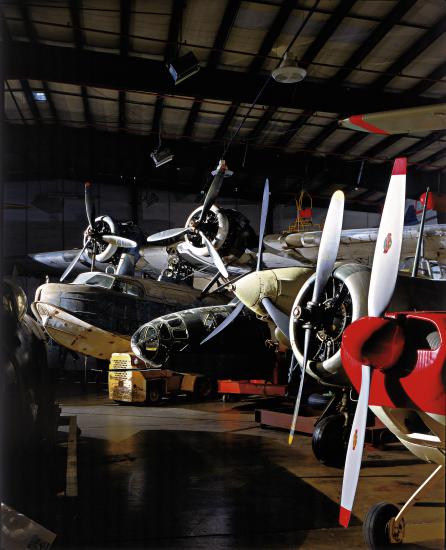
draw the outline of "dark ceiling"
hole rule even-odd
[[[263,178],[270,176],[274,198],[287,201],[304,187],[323,205],[334,187],[342,187],[352,208],[376,209],[383,199],[392,158],[401,154],[410,158],[408,194],[414,198],[428,185],[440,191],[446,165],[446,130],[393,136],[371,135],[338,127],[337,120],[345,115],[445,102],[446,1],[440,0],[365,1],[361,0],[246,1],[236,0],[177,0],[162,2],[151,0],[74,0],[64,1],[38,0],[1,2],[4,63],[5,177],[12,180],[65,178],[131,182],[199,192],[235,132],[244,120],[225,158],[235,175],[224,191],[251,198],[259,196]],[[278,84],[269,76],[293,38],[292,53],[309,74],[298,84]],[[176,87],[164,63],[191,49],[199,60],[202,70]],[[176,156],[172,162],[156,170],[149,155],[161,139],[163,146],[168,146]],[[33,92],[44,92],[47,101],[37,101]],[[360,183],[356,182],[362,160],[365,165]]]

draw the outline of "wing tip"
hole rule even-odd
[[[349,510],[341,506],[340,509],[339,520],[339,524],[344,527],[346,528],[348,527],[351,515],[351,510]]]
[[[397,175],[406,175],[407,171],[407,158],[405,157],[399,157],[395,159],[392,171],[392,176]]]

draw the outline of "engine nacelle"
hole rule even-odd
[[[120,222],[115,220],[109,216],[100,216],[95,218],[96,231],[101,235],[105,235],[114,234],[134,240],[140,245],[144,244],[145,238],[141,229],[132,222]],[[122,252],[129,252],[129,249],[124,249],[113,244],[109,243],[97,242],[96,247],[95,261],[101,263],[108,262],[117,266],[121,258]],[[86,254],[91,262],[93,255],[93,247],[91,243],[86,250]],[[84,246],[87,240],[87,235],[85,231],[84,236]]]
[[[368,267],[358,264],[344,264],[335,269],[332,276],[327,284],[321,316],[311,341],[306,372],[325,383],[337,385],[349,385],[349,380],[342,367],[340,348],[344,329],[353,321],[367,314],[367,305],[370,271]],[[303,328],[307,303],[311,300],[316,275],[312,275],[304,284],[299,292],[293,305],[290,326],[290,338],[293,351],[300,365],[303,363],[303,347],[305,330]]]
[[[270,337],[270,330],[266,324],[258,320],[253,313],[245,309],[221,333],[202,345],[202,340],[233,311],[234,305],[195,308],[166,315],[145,324],[134,333],[131,342],[133,352],[147,363],[150,368],[167,368],[181,372],[203,374],[215,378],[247,379],[252,378],[271,379],[274,360],[272,351],[266,347],[265,343]]]
[[[245,249],[256,245],[256,235],[250,224],[249,220],[242,214],[236,210],[232,209],[224,209],[217,206],[213,205],[209,211],[203,224],[201,229],[214,246],[219,252],[220,256],[224,257],[233,256],[237,258],[241,256],[245,251]],[[200,235],[187,235],[185,238],[185,249],[195,256],[209,256],[207,247],[203,244]],[[189,226],[199,219],[202,208],[201,206],[192,212],[186,222],[186,227],[191,227]]]

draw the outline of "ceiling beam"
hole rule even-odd
[[[177,56],[179,47],[178,43],[181,31],[182,21],[185,4],[185,0],[176,0],[172,2],[172,9],[169,26],[168,37],[168,42],[166,45],[164,53],[164,61],[169,62]]]
[[[241,4],[241,0],[228,0],[226,8],[215,38],[212,50],[209,55],[206,67],[209,69],[215,69],[221,61],[222,51],[226,44],[233,25],[238,13]]]
[[[444,148],[425,158],[420,161],[418,161],[418,169],[420,169],[425,166],[430,165],[430,166],[435,165],[436,162],[442,159],[446,158],[446,148]],[[442,170],[446,167],[445,166],[437,167]]]
[[[307,67],[321,51],[348,13],[356,0],[340,2],[338,7],[325,23],[321,30],[309,46],[303,55],[299,63]],[[295,136],[313,113],[309,113],[300,116],[291,124],[286,133],[281,135],[276,144],[280,146],[286,146]],[[299,89],[302,83],[298,83]],[[333,112],[338,112],[338,110],[334,110]],[[312,111],[317,110],[317,108]]]
[[[412,96],[418,96],[422,94],[435,85],[437,80],[442,80],[446,75],[446,62],[444,62],[430,73],[427,77],[411,88],[406,93]]]
[[[354,70],[354,68],[361,64],[377,45],[413,6],[417,0],[405,0],[397,3],[382,23],[381,23],[373,30],[371,34],[355,52],[350,57],[345,63],[345,67],[339,69],[335,75],[329,79],[328,85],[339,84],[347,78]],[[323,134],[316,136],[314,140],[309,144],[309,148],[315,149],[334,132],[339,128],[336,120],[329,127]],[[344,112],[348,114],[354,114],[350,111],[344,111],[340,110],[340,112]],[[305,122],[300,120],[300,127]]]
[[[400,155],[408,157],[412,156],[421,151],[435,142],[440,140],[446,136],[446,130],[440,130],[431,133],[430,135],[418,141],[412,145],[401,152],[400,151]]]
[[[355,132],[348,138],[343,142],[338,145],[333,151],[333,153],[338,154],[343,154],[347,153],[367,137],[371,135],[371,134],[363,132]]]
[[[373,157],[381,155],[381,153],[404,137],[405,137],[405,134],[397,134],[391,135],[386,137],[381,141],[365,151],[361,154],[364,156],[373,158]]]
[[[285,0],[279,8],[275,18],[268,30],[256,55],[251,62],[247,69],[247,75],[256,75],[260,73],[266,57],[269,53],[275,42],[278,38],[295,6],[294,0]],[[215,134],[215,138],[225,135],[232,122],[232,118],[228,118],[232,112],[234,117],[240,103],[236,98],[232,102],[232,108],[228,110],[225,116]],[[247,103],[252,104],[252,98],[258,96],[258,91],[265,83],[265,76],[262,76],[259,85],[257,89],[251,98]],[[261,100],[263,103],[265,96],[264,91]],[[267,78],[270,79],[269,75]]]
[[[40,123],[42,122],[41,118],[40,113],[35,100],[30,86],[28,80],[21,79],[20,82],[29,108],[36,122]]]
[[[258,121],[256,125],[250,133],[248,137],[248,141],[256,141],[267,125],[270,122],[276,111],[276,108],[272,107],[268,107]]]
[[[80,16],[81,3],[79,2],[82,0],[69,0],[69,9],[72,27],[73,33],[73,41],[75,45],[78,50],[83,50],[83,33],[81,29]]]
[[[313,61],[323,48],[341,23],[344,21],[345,17],[347,17],[350,10],[356,2],[356,0],[343,0],[339,5],[334,12],[328,19],[316,37],[311,43],[299,61],[300,65],[307,67]]]
[[[246,102],[250,104],[264,81],[264,75],[248,75],[241,72],[218,69],[210,71],[204,68],[192,77],[175,86],[163,62],[130,56],[122,60],[119,55],[95,51],[39,44],[31,45],[24,42],[16,42],[5,46],[5,77],[11,79],[36,79],[59,82],[70,84],[109,88],[119,90],[146,91],[162,94],[176,94],[195,98],[201,96],[211,99]],[[272,106],[311,110],[318,110],[332,113],[350,111],[352,114],[396,108],[432,104],[432,99],[420,97],[415,101],[408,100],[401,94],[377,91],[372,96],[368,87],[360,88],[333,86],[308,80],[299,83],[299,94],[289,94],[289,87],[273,82],[264,90],[262,103]]]
[[[234,22],[241,4],[241,0],[229,0],[226,7],[222,20],[220,24],[214,41],[213,48],[210,53],[206,66],[207,70],[214,70],[220,62],[222,54],[222,51],[228,39]],[[201,103],[203,99],[203,95],[201,93],[196,99],[191,109],[182,134],[187,137],[192,137],[194,127],[201,108]]]
[[[129,41],[132,4],[132,0],[120,0],[120,56],[125,59],[129,53],[129,49],[130,39]],[[119,130],[123,132],[126,128],[126,91],[120,90],[118,95],[119,113]]]
[[[364,60],[380,42],[417,2],[417,0],[400,0],[394,7],[381,23],[379,23],[371,33],[345,63],[345,67],[338,70],[336,74],[332,77],[331,81],[338,84],[345,80],[354,70],[354,68],[361,64]]]
[[[370,86],[374,89],[383,89],[387,84],[393,80],[394,76],[399,74],[411,63],[430,46],[441,36],[446,32],[446,17],[442,17],[437,24],[430,29],[417,41],[394,61],[391,66],[386,69],[385,73],[374,80]]]
[[[163,139],[163,143],[175,153],[174,161],[165,170],[155,170],[147,151],[147,136],[84,128],[63,127],[61,140],[61,127],[56,125],[26,126],[7,123],[8,142],[4,144],[7,176],[12,179],[24,178],[24,157],[26,153],[23,143],[27,142],[29,146],[29,164],[26,168],[30,175],[37,174],[44,177],[70,177],[74,179],[83,179],[91,176],[91,167],[85,161],[85,146],[92,140],[95,144],[94,149],[101,152],[95,159],[94,173],[100,181],[116,182],[117,169],[116,149],[121,148],[126,161],[122,168],[122,175],[131,179],[135,177],[147,182],[147,174],[152,173],[167,188],[172,189],[181,187],[196,192],[196,179],[191,179],[188,183],[171,176],[178,172],[178,176],[199,164],[204,174],[214,167],[220,152],[220,144],[200,144],[190,141],[179,143],[174,140]],[[301,153],[288,154],[269,148],[251,148],[243,166],[245,147],[241,145],[234,145],[227,163],[236,172],[226,187],[229,195],[235,184],[238,188],[240,197],[248,196],[254,200],[259,201],[258,182],[269,176],[273,195],[279,197],[290,176],[306,179],[311,182],[320,171],[330,176],[330,185],[354,185],[357,179],[358,163],[345,162],[340,159],[327,157],[320,159]],[[389,162],[368,164],[361,186],[370,189],[385,190],[391,167]],[[415,177],[412,169],[408,175],[408,197],[417,196],[430,184],[433,188],[434,180],[431,171],[418,171]],[[237,177],[247,175],[246,185],[240,186]],[[44,147],[41,143],[54,143],[54,148]],[[70,163],[65,162],[66,157],[71,158]],[[290,194],[285,198],[290,199]]]

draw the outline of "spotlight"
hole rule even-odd
[[[157,168],[169,162],[173,159],[174,155],[171,153],[169,149],[165,149],[159,150],[158,149],[154,151],[150,155],[153,160],[155,165]]]
[[[175,86],[176,85],[194,74],[199,71],[200,67],[199,63],[192,51],[191,51],[186,54],[171,61],[168,67],[170,73],[175,82]]]

